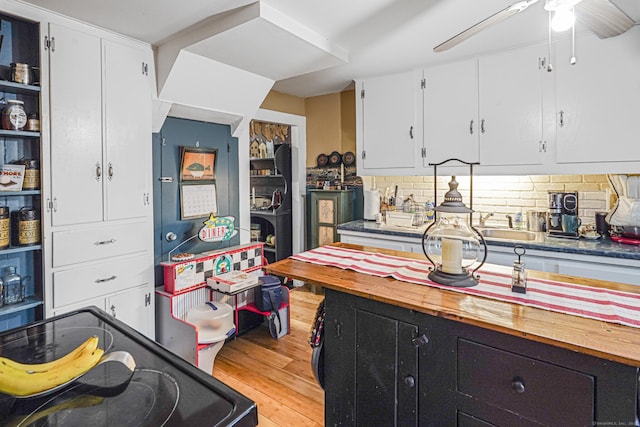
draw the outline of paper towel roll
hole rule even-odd
[[[376,190],[363,190],[364,202],[364,209],[363,216],[365,220],[375,220],[377,215],[380,211],[380,197],[379,192],[376,188]]]

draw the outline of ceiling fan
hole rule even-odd
[[[608,0],[545,0],[545,8],[550,14],[550,20],[575,12],[575,18],[601,38],[606,38],[616,36],[625,32],[635,25],[635,22],[615,5]],[[514,3],[459,33],[433,48],[434,52],[442,52],[450,49],[481,31],[525,10],[540,0],[526,0]],[[566,29],[573,28],[573,21],[565,28]]]

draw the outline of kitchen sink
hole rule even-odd
[[[523,230],[505,229],[493,229],[489,228],[480,230],[480,233],[486,238],[492,238],[512,240],[529,241],[536,240],[536,233],[528,231]]]

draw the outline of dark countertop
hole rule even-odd
[[[640,260],[640,246],[617,243],[607,239],[587,240],[583,238],[577,240],[551,237],[541,232],[534,241],[521,241],[490,238],[484,238],[488,246],[494,246],[513,247],[516,243],[528,249],[562,253],[569,253],[627,259]],[[373,221],[361,220],[356,220],[336,226],[340,230],[394,236],[416,239],[421,239],[426,226],[415,229],[399,227],[389,227],[377,224]]]

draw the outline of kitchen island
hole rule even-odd
[[[326,311],[324,345],[325,381],[325,420],[327,425],[448,425],[482,426],[493,425],[595,425],[600,422],[635,426],[638,409],[638,369],[640,365],[640,329],[632,327],[530,307],[333,267],[287,259],[268,266],[268,272],[323,286],[326,293]],[[640,296],[639,287],[541,272],[529,271],[529,277],[628,292]],[[333,246],[423,260],[423,255],[341,243]],[[510,274],[510,268],[493,266],[491,268]]]

